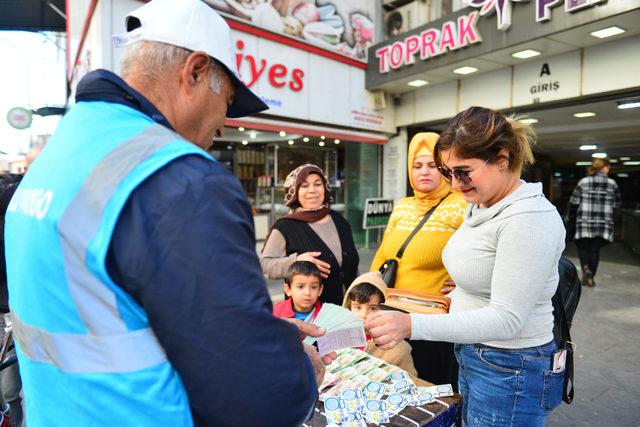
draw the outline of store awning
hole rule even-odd
[[[339,139],[343,141],[349,141],[369,143],[382,145],[387,143],[389,139],[386,135],[379,133],[337,128],[329,126],[316,125],[256,117],[248,117],[239,119],[226,119],[225,126],[234,127],[243,127],[247,129],[252,129],[275,132],[283,131],[293,134],[299,134],[307,136],[323,136],[328,139]]]
[[[0,30],[48,31],[66,31],[65,6],[65,0],[0,0]]]

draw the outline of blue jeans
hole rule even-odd
[[[564,372],[552,373],[552,354],[557,350],[554,341],[541,346],[522,349],[501,349],[477,344],[469,345],[456,344],[455,354],[459,364],[459,390],[463,397],[462,417],[467,426],[545,426],[548,415],[562,402]]]

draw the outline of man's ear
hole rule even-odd
[[[182,86],[189,96],[204,82],[208,87],[208,82],[210,70],[210,64],[211,60],[207,54],[201,51],[197,51],[190,54],[183,65],[180,74]]]

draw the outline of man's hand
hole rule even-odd
[[[313,324],[305,322],[299,319],[291,318],[282,319],[293,324],[297,327],[300,337],[301,342],[306,336],[319,337],[325,334],[326,330]],[[328,365],[337,358],[337,354],[335,352],[331,352],[326,355],[321,357],[322,362],[326,365]],[[315,353],[316,357],[320,357],[315,347],[311,346],[305,345],[305,351],[307,351],[306,347],[311,347]]]
[[[298,261],[307,261],[311,262],[317,266],[320,271],[323,278],[327,278],[330,273],[331,266],[327,263],[316,258],[321,255],[321,252],[305,252],[305,253],[298,255],[296,259]]]
[[[403,340],[411,336],[411,317],[407,314],[396,311],[379,311],[368,315],[365,324],[365,330],[373,339],[376,345],[385,350],[391,349],[397,345]]]
[[[303,348],[310,360],[314,371],[317,386],[319,387],[323,382],[326,369],[325,368],[326,363],[325,363],[323,358],[321,358],[317,350],[314,346],[303,344]]]
[[[456,283],[451,280],[447,280],[443,282],[445,283],[444,284],[440,291],[442,295],[447,295],[456,288]]]

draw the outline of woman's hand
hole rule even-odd
[[[373,339],[376,345],[385,350],[393,348],[406,338],[411,337],[411,319],[410,315],[396,311],[379,311],[369,315],[366,320],[365,325],[365,330]]]
[[[444,284],[440,291],[442,295],[447,295],[456,288],[456,283],[451,280],[447,280],[443,282],[445,283]]]
[[[327,263],[316,258],[321,255],[321,252],[307,252],[297,256],[296,261],[307,261],[311,262],[317,266],[321,273],[322,278],[327,278],[329,275],[331,266]]]

